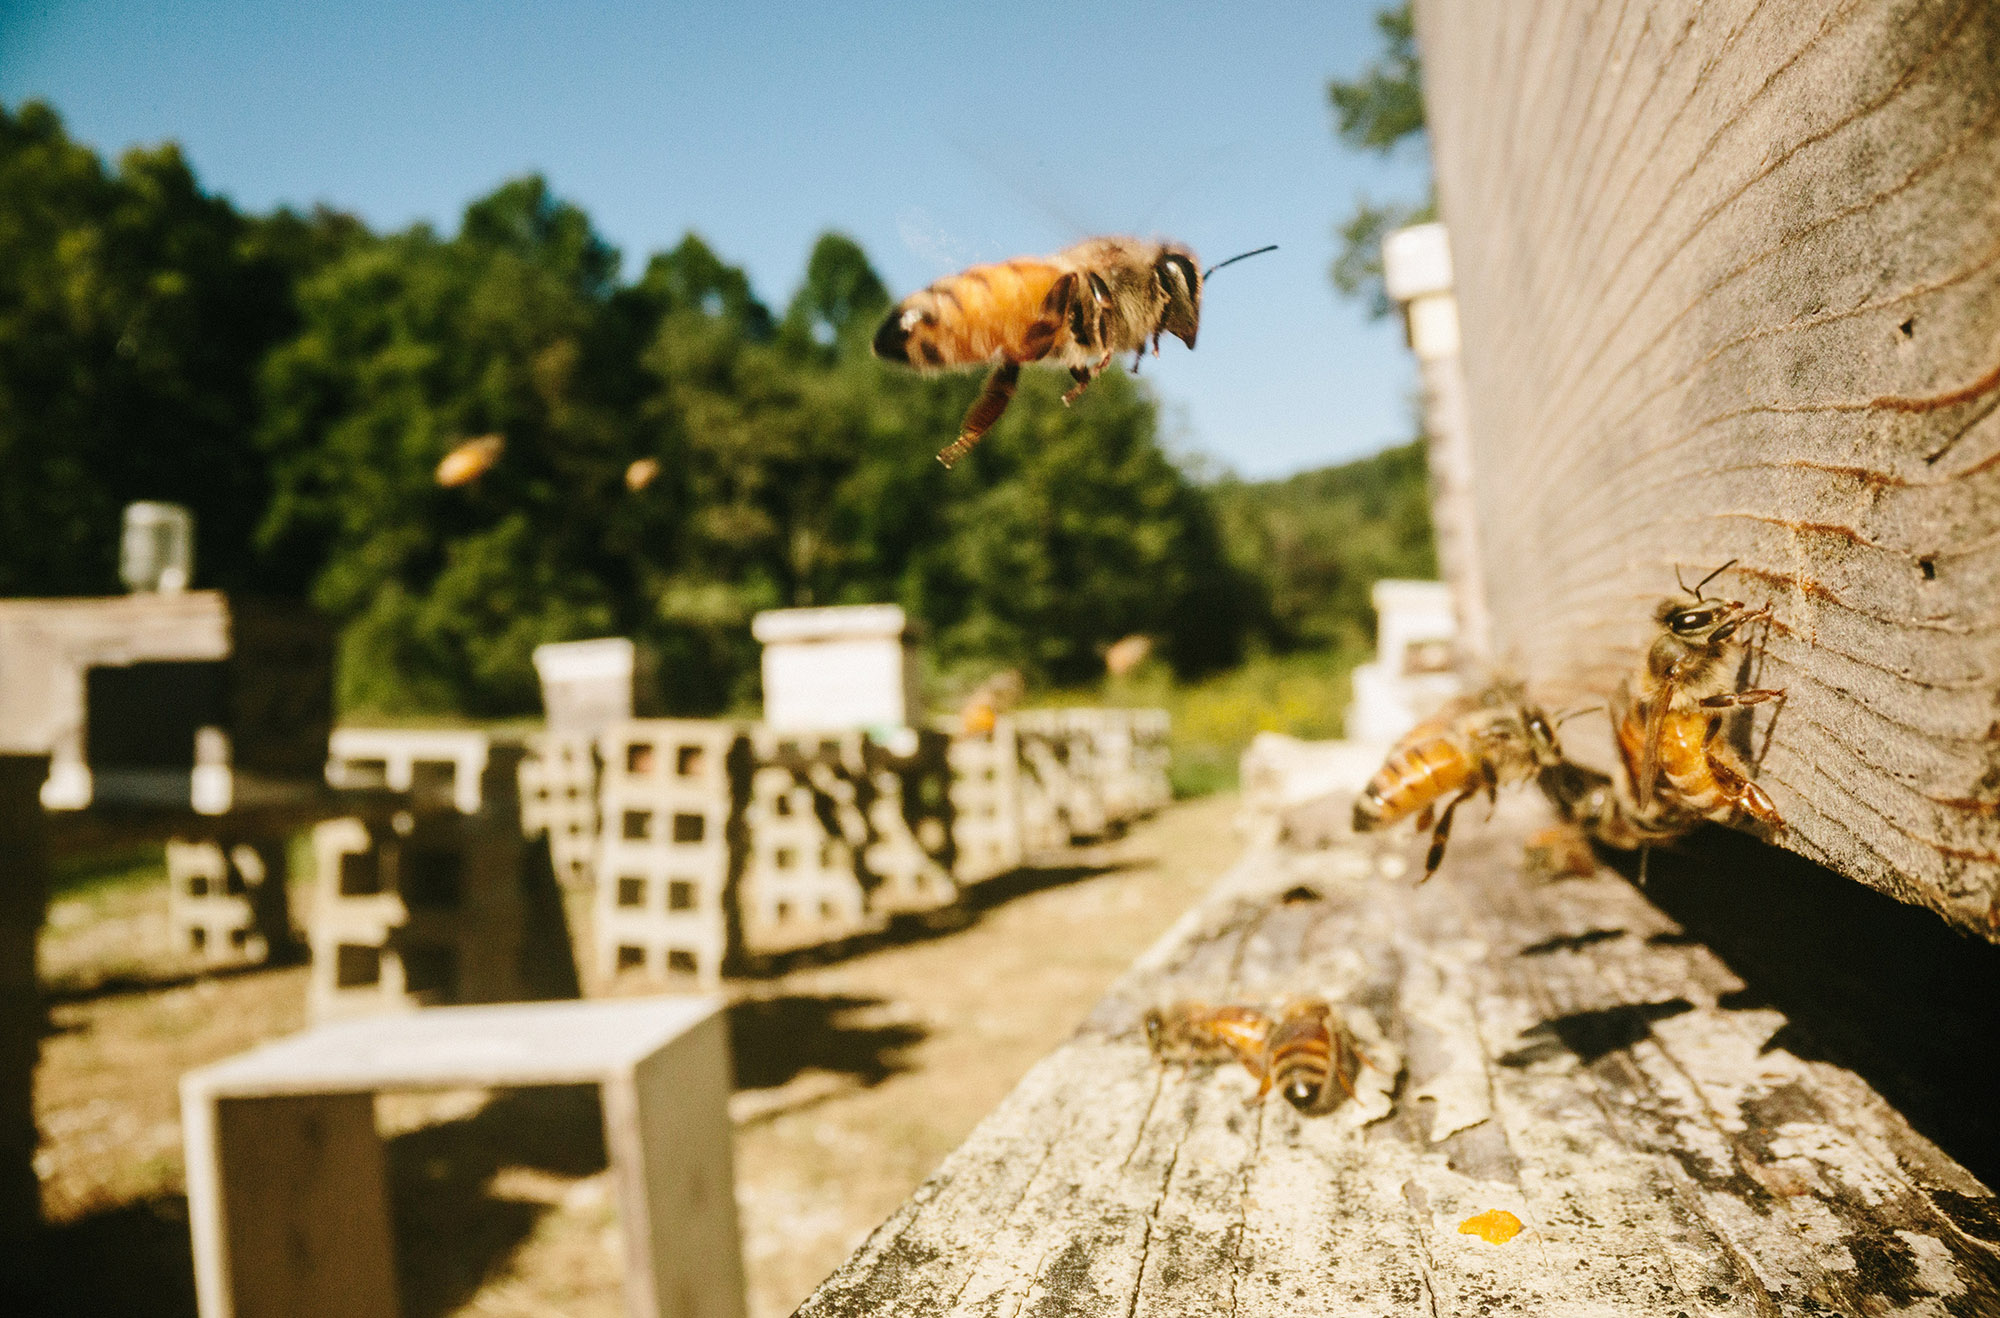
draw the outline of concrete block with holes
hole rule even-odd
[[[871,910],[882,915],[935,910],[958,901],[960,887],[953,869],[950,739],[939,732],[907,730],[885,742],[866,736],[851,737],[843,748],[856,783],[858,816],[866,831],[849,840],[863,874]]]
[[[317,872],[311,932],[313,958],[308,1003],[316,1020],[450,1003],[510,1001],[524,997],[524,905],[521,878],[523,841],[515,814],[503,811],[464,815],[454,810],[400,810],[373,817],[352,816],[319,823],[312,834]]]
[[[953,877],[962,884],[978,883],[1019,868],[1024,858],[1021,769],[1014,722],[1003,715],[984,733],[961,733],[951,738],[949,752]]]
[[[717,984],[731,949],[732,890],[743,855],[739,802],[743,732],[733,724],[715,721],[660,719],[620,723],[604,734],[594,931],[599,978],[641,977],[693,987]]]
[[[288,888],[289,869],[284,839],[176,838],[166,844],[166,864],[169,881],[169,921],[177,947],[213,963],[259,962],[292,944]]]
[[[508,808],[518,793],[518,765],[527,752],[521,739],[479,730],[435,728],[370,728],[345,726],[334,729],[328,741],[327,782],[337,789],[386,789],[410,795],[412,808],[421,812],[447,808],[471,815],[492,807]]]
[[[598,799],[599,763],[595,737],[549,732],[531,736],[517,773],[523,834],[531,840],[546,834],[556,877],[565,890],[588,893],[594,885],[600,823]]]
[[[856,839],[865,839],[869,828],[855,773],[847,767],[844,745],[860,740],[859,734],[832,734],[822,737],[785,737],[760,727],[750,738],[752,765],[744,814],[747,853],[738,894],[744,950],[754,954],[770,954],[851,937],[885,927],[886,917],[872,909],[855,853]]]

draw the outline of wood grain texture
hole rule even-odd
[[[1749,1000],[1743,981],[1614,874],[1548,884],[1526,879],[1519,859],[1531,812],[1504,809],[1496,824],[1463,830],[1438,878],[1414,884],[1415,843],[1403,837],[1340,840],[1314,853],[1258,848],[1107,995],[1076,1038],[1042,1062],[944,1165],[800,1310],[800,1318],[872,1315],[1256,1315],[1459,1314],[1708,1316],[1849,1313],[1980,1314],[2000,1306],[2000,1240],[1992,1192],[1922,1137],[1852,1071],[1787,1050],[1782,1013]],[[1396,1073],[1377,1121],[1348,1110],[1306,1119],[1278,1100],[1247,1106],[1255,1085],[1237,1066],[1181,1072],[1156,1065],[1141,1037],[1145,1010],[1185,996],[1235,1002],[1312,991],[1378,1026],[1374,1060]],[[1497,1246],[1458,1230],[1467,1219],[1498,1209],[1516,1214],[1527,1230]]]
[[[1654,601],[1672,591],[1676,566],[1703,572],[1735,557],[1719,588],[1776,612],[1759,684],[1788,689],[1759,776],[1791,826],[1783,844],[1984,937],[2000,939],[2000,340],[2000,7],[1982,0],[1749,0],[1512,4],[1417,0],[1440,207],[1452,235],[1477,475],[1480,532],[1498,655],[1556,700],[1609,693],[1636,665]]]

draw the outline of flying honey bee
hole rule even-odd
[[[1413,728],[1393,749],[1354,803],[1353,826],[1357,832],[1375,831],[1415,814],[1418,828],[1433,830],[1423,878],[1428,878],[1442,862],[1456,806],[1482,791],[1494,800],[1500,787],[1525,783],[1565,761],[1553,727],[1540,708],[1526,701],[1518,688],[1502,682],[1475,697],[1458,702],[1439,715]],[[1449,796],[1439,813],[1437,803]]]
[[[448,488],[462,486],[477,480],[497,463],[504,449],[505,441],[503,435],[492,434],[467,440],[457,445],[439,462],[434,474],[437,485]]]
[[[638,458],[628,465],[624,475],[625,484],[630,491],[636,493],[646,488],[656,479],[661,470],[661,464],[657,458]]]
[[[1353,1037],[1327,1002],[1314,998],[1289,1001],[1274,1010],[1241,1004],[1215,1006],[1187,1000],[1149,1013],[1146,1020],[1147,1039],[1156,1057],[1165,1062],[1191,1063],[1238,1060],[1259,1083],[1252,1103],[1260,1101],[1275,1087],[1297,1109],[1309,1115],[1327,1112],[1339,1102],[1338,1094],[1355,1097],[1354,1079],[1366,1062]]]
[[[1112,236],[1089,239],[1048,257],[1025,257],[966,269],[907,297],[890,312],[872,340],[875,355],[925,371],[992,366],[984,388],[964,418],[958,437],[937,455],[948,469],[967,454],[1007,410],[1024,364],[1041,363],[1068,368],[1075,384],[1063,397],[1069,404],[1122,352],[1135,353],[1135,368],[1149,342],[1157,356],[1160,336],[1171,333],[1193,349],[1198,332],[1205,277],[1242,256],[1202,271],[1192,250],[1178,243]]]
[[[1641,815],[1653,819],[1707,819],[1727,823],[1746,816],[1775,831],[1785,824],[1767,794],[1753,782],[1736,753],[1716,738],[1726,711],[1784,698],[1783,689],[1733,688],[1745,651],[1744,628],[1770,617],[1769,608],[1702,596],[1709,581],[1733,564],[1732,559],[1684,594],[1663,600],[1654,614],[1660,629],[1646,656],[1636,701],[1622,700],[1615,717],[1618,744]]]

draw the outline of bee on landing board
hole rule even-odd
[[[1428,878],[1440,865],[1457,805],[1482,791],[1494,800],[1500,787],[1522,784],[1565,761],[1549,719],[1511,684],[1498,684],[1476,697],[1461,701],[1405,734],[1354,802],[1353,826],[1358,833],[1380,829],[1414,815],[1419,829],[1433,830],[1423,878]],[[1450,797],[1440,813],[1436,803]]]
[[[1664,599],[1655,611],[1659,631],[1648,651],[1635,701],[1624,695],[1614,715],[1618,745],[1641,815],[1658,821],[1707,819],[1727,823],[1746,817],[1774,831],[1786,826],[1769,797],[1755,782],[1735,752],[1716,739],[1726,711],[1784,698],[1783,689],[1735,688],[1736,675],[1746,654],[1745,628],[1770,616],[1768,607],[1753,608],[1739,601],[1703,597],[1703,590],[1732,560],[1682,595]]]
[[[1354,1080],[1365,1060],[1353,1037],[1328,1003],[1317,998],[1292,1000],[1271,1009],[1239,1004],[1214,1006],[1189,1000],[1149,1012],[1145,1022],[1149,1045],[1159,1061],[1186,1064],[1238,1060],[1259,1083],[1252,1104],[1261,1101],[1274,1087],[1298,1110],[1311,1116],[1327,1112],[1340,1101],[1339,1096],[1355,1097]]]
[[[1144,1022],[1149,1047],[1158,1060],[1188,1065],[1236,1059],[1256,1073],[1272,1023],[1261,1008],[1242,1005],[1213,1006],[1189,999],[1149,1011]]]
[[[1157,356],[1160,337],[1168,333],[1195,347],[1205,278],[1228,261],[1203,272],[1192,250],[1177,243],[1116,237],[1094,237],[1048,257],[1026,257],[971,268],[938,281],[901,301],[883,321],[872,341],[876,356],[924,371],[992,367],[984,388],[964,418],[958,437],[937,456],[948,469],[961,459],[1003,415],[1016,389],[1022,364],[1043,363],[1068,369],[1075,383],[1063,398],[1071,403],[1119,353],[1133,352],[1136,365],[1149,343]]]

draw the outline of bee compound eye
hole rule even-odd
[[[1310,1106],[1317,1096],[1317,1088],[1305,1081],[1301,1080],[1290,1083],[1284,1091],[1284,1096],[1294,1107],[1303,1108]]]

